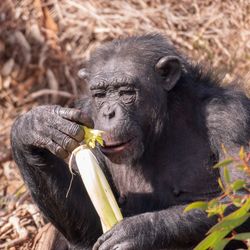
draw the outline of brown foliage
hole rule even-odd
[[[30,249],[33,244],[33,237],[45,224],[38,212],[33,213],[31,208],[33,204],[22,183],[11,158],[9,140],[10,127],[15,117],[40,103],[54,103],[67,104],[84,89],[84,85],[77,77],[77,70],[89,55],[90,51],[104,41],[123,36],[156,31],[167,35],[179,49],[195,59],[201,61],[205,61],[220,70],[227,71],[226,78],[230,80],[234,77],[239,75],[243,76],[248,73],[250,64],[250,0],[240,0],[236,1],[226,0],[184,0],[180,1],[170,0],[119,0],[115,1],[95,0],[0,0],[0,150],[0,248],[6,246],[12,249]],[[245,87],[250,91],[250,86],[246,84]]]

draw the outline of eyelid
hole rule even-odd
[[[98,90],[100,91],[93,91],[92,93],[92,97],[97,97],[101,98],[106,96],[106,92],[103,90],[104,91]]]
[[[121,90],[134,90],[134,88],[129,86],[124,86],[122,87],[118,88]]]
[[[125,89],[121,89],[120,88],[119,93],[124,94],[135,94],[136,92],[137,91],[133,88],[127,88]]]

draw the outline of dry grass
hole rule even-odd
[[[89,55],[91,50],[103,42],[115,38],[133,34],[139,34],[147,32],[160,32],[168,36],[179,49],[196,60],[203,61],[212,65],[219,70],[229,72],[226,76],[228,80],[236,76],[246,76],[250,67],[250,0],[240,0],[236,1],[226,0],[193,0],[176,1],[172,0],[116,0],[112,1],[102,0],[1,0],[0,5],[0,147],[0,248],[7,246],[13,249],[31,249],[33,242],[32,238],[44,224],[41,217],[37,213],[24,187],[10,155],[9,132],[14,118],[39,103],[54,103],[67,104],[84,89],[84,84],[79,81],[76,72],[79,67]],[[244,85],[250,92],[250,84]]]

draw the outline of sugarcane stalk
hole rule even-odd
[[[92,130],[88,128],[84,127],[85,135],[85,141],[87,144],[77,147],[72,153],[69,165],[71,169],[72,162],[72,158],[74,155],[78,169],[84,185],[93,204],[100,218],[102,226],[103,232],[105,232],[112,228],[116,223],[123,219],[120,209],[115,199],[114,195],[106,178],[96,158],[90,149],[90,147],[93,148],[97,142],[103,145],[103,141],[101,137],[101,131],[96,130]]]

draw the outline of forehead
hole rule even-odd
[[[136,84],[139,78],[143,77],[143,71],[145,75],[145,66],[143,63],[139,63],[134,60],[130,57],[113,57],[106,60],[101,60],[96,63],[91,69],[90,80],[89,82],[90,86],[96,85],[96,84],[100,85],[100,84],[104,85],[109,84]]]

